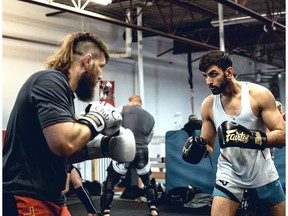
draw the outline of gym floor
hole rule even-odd
[[[134,215],[145,216],[149,213],[147,205],[143,202],[139,203],[133,200],[123,199],[118,196],[115,196],[112,204],[111,215],[114,216],[130,216]],[[185,215],[196,216],[210,216],[210,207],[201,208],[197,209],[187,208],[162,204],[158,206],[160,215],[163,216],[181,216]],[[72,216],[86,216],[87,213],[84,207],[77,197],[68,197],[67,202],[68,208]],[[93,201],[96,206],[99,210],[100,200],[98,196],[93,196]]]

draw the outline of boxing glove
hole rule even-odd
[[[91,136],[91,140],[100,133],[104,134],[105,135],[112,135],[118,131],[122,123],[122,115],[117,111],[115,107],[108,103],[99,101],[95,101],[95,102],[88,104],[88,105],[85,109],[84,113],[79,116],[78,122],[87,125],[90,129],[92,134]]]
[[[204,139],[198,136],[192,136],[188,138],[183,147],[182,152],[182,159],[187,162],[193,164],[199,164],[203,157],[204,157],[208,155],[208,151],[206,149],[207,141]]]
[[[86,145],[87,149],[88,160],[89,159],[94,159],[108,157],[118,162],[124,163],[125,162],[129,162],[133,161],[135,156],[136,150],[136,145],[135,138],[133,133],[130,129],[126,129],[122,127],[120,127],[119,133],[113,136],[105,136],[101,134],[95,137],[95,139],[91,141]]]
[[[224,121],[218,128],[218,133],[220,148],[235,147],[254,149],[263,150],[266,148],[267,144],[267,137],[265,133],[261,131],[255,130],[251,130],[237,123],[229,121]]]

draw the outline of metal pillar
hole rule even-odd
[[[224,29],[223,14],[223,5],[219,3],[218,4],[218,9],[219,25],[219,46],[221,47],[219,47],[221,51],[225,51],[225,46],[224,33]]]
[[[142,52],[143,46],[143,38],[142,31],[137,30],[137,35],[138,41],[137,39],[138,53],[138,72],[139,90],[139,94],[142,99],[142,105],[144,108],[145,103],[144,92],[144,83],[143,66],[143,50]],[[137,19],[137,24],[138,26],[142,26],[142,18],[141,7],[137,7],[137,12],[138,16]]]

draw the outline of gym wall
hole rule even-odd
[[[57,11],[43,7],[16,0],[3,0],[3,64],[2,68],[3,90],[2,130],[5,130],[9,116],[17,94],[24,81],[33,73],[44,68],[43,65],[46,58],[54,52],[59,41],[68,33],[79,31],[90,31],[96,33],[106,41],[110,48],[111,52],[118,52],[125,51],[125,42],[122,36],[126,28],[78,16],[73,14],[65,13],[54,16],[46,16],[44,15]],[[188,75],[187,54],[175,55],[171,52],[158,56],[173,47],[173,41],[169,39],[161,37],[143,38],[144,103],[144,107],[154,115],[156,123],[155,135],[164,136],[167,131],[175,129],[176,126],[173,118],[176,113],[181,113],[182,117],[182,127],[187,121],[189,116],[192,112],[190,96],[190,87],[188,83]],[[115,83],[115,106],[125,105],[129,96],[133,94],[139,94],[139,86],[137,72],[137,43],[132,43],[132,57],[128,59],[112,58],[108,64],[104,69],[104,80],[113,80]],[[198,69],[198,60],[192,63],[194,90],[194,113],[200,117],[200,106],[203,99],[211,93],[205,83],[205,81]],[[234,63],[235,70],[244,73],[253,72],[255,67],[252,61],[242,57],[236,56],[232,56]],[[79,114],[87,104],[76,101],[76,108]],[[192,60],[197,58],[204,53],[192,53]],[[285,89],[285,82],[283,83],[281,89]],[[98,97],[97,91],[95,99],[99,98]],[[285,106],[285,101],[281,101]]]

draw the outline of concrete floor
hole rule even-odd
[[[132,216],[140,215],[144,216],[148,215],[148,208],[145,202],[139,203],[133,200],[122,199],[118,196],[115,196],[112,204],[111,215],[114,216]],[[176,206],[166,205],[163,204],[158,206],[159,211],[161,216],[182,216],[186,215],[195,216],[210,216],[210,207],[195,209]],[[88,215],[84,207],[77,197],[68,197],[67,202],[68,208],[72,216],[83,216]],[[93,197],[94,205],[99,209],[100,202],[99,197]]]

